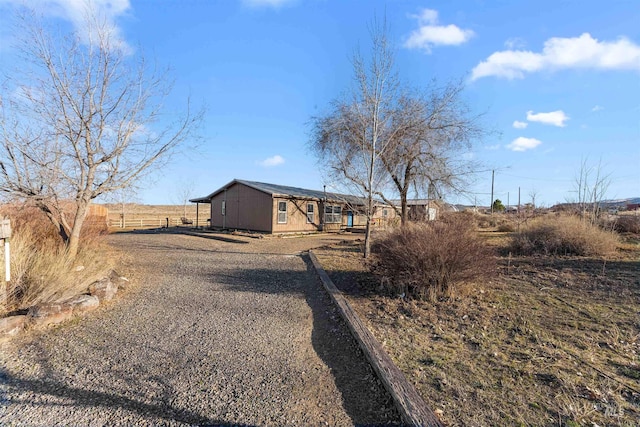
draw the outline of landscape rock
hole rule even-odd
[[[115,295],[118,289],[118,285],[114,283],[107,277],[91,284],[89,287],[89,292],[92,296],[96,296],[100,302],[106,301],[110,301]]]
[[[100,302],[97,296],[91,295],[80,295],[66,301],[65,300],[65,304],[70,306],[74,314],[82,313],[96,309],[99,306]]]
[[[126,288],[129,283],[129,279],[118,274],[115,270],[111,270],[111,271],[108,276],[111,281],[119,288],[117,289],[126,289]]]
[[[19,315],[15,316],[12,316],[0,319],[0,337],[4,337],[16,335],[22,331],[25,327],[27,316],[23,315]]]
[[[38,326],[43,326],[49,324],[55,324],[60,323],[70,318],[73,313],[72,307],[63,303],[42,303],[29,308],[27,315],[27,319],[29,323]]]

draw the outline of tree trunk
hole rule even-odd
[[[407,191],[404,191],[400,193],[401,199],[401,226],[403,227],[407,224],[408,220],[408,212],[407,195]]]
[[[67,244],[67,253],[72,259],[76,258],[79,248],[81,233],[82,228],[88,212],[89,210],[89,202],[81,202],[83,203],[78,203],[73,225],[71,231]]]
[[[370,254],[371,240],[371,215],[368,215],[367,218],[366,223],[365,236],[364,255],[364,259],[368,258]]]
[[[47,205],[43,203],[42,204],[38,203],[37,206],[40,210],[44,212],[56,229],[60,237],[66,246],[69,240],[69,234],[70,234],[69,230],[65,227],[65,223],[61,219],[57,218],[52,209]]]
[[[372,173],[369,180],[370,185],[369,188],[369,193],[367,199],[367,217],[365,233],[365,237],[364,258],[368,258],[370,254],[371,240],[371,220],[374,213],[373,210],[373,197],[371,189],[373,180],[372,179]]]

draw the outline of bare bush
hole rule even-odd
[[[375,241],[372,247],[373,259],[370,265],[373,272],[391,285],[399,292],[404,292],[407,297],[436,301],[440,298],[454,296],[464,284],[474,280],[479,280],[495,271],[495,260],[491,249],[486,247],[476,233],[474,223],[469,215],[448,215],[438,221],[416,224],[411,223],[390,232]]]
[[[613,225],[613,229],[617,232],[622,233],[629,233],[640,234],[640,216],[625,215],[617,217]]]
[[[497,227],[497,231],[500,232],[514,232],[515,230],[515,228],[513,224],[506,222],[502,224],[501,224]]]
[[[606,231],[590,223],[575,216],[565,215],[541,217],[533,220],[517,234],[513,238],[509,249],[516,254],[525,255],[537,254],[558,255],[599,256],[610,254],[615,251],[618,245],[618,238],[614,233]]]

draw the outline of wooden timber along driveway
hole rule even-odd
[[[346,238],[342,236],[320,236],[291,239],[203,236],[147,232],[110,236],[112,244],[125,252],[129,271],[137,271],[133,286],[105,307],[54,329],[37,331],[0,345],[0,424],[48,426],[59,425],[337,425],[397,423],[398,417],[392,402],[367,363],[320,284],[303,251]]]

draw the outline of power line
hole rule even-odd
[[[548,179],[536,177],[537,178],[530,177],[526,177],[515,175],[505,173],[501,173],[501,175],[516,178],[530,180],[542,181],[551,182],[571,182],[574,180],[572,179]]]

